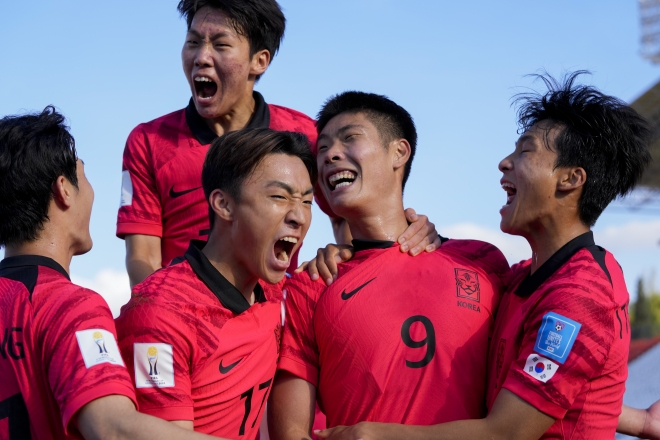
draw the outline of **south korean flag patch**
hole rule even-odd
[[[530,376],[544,383],[551,379],[559,368],[559,365],[539,355],[533,353],[528,356],[526,363],[524,367],[524,372]]]

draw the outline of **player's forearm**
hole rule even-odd
[[[131,288],[140,283],[150,275],[154,272],[160,268],[160,265],[157,266],[153,264],[143,260],[138,259],[134,259],[128,260],[128,257],[126,261],[126,266]]]
[[[647,410],[637,409],[623,405],[622,411],[619,417],[617,432],[632,436],[639,436],[642,432],[647,414]]]
[[[136,234],[125,236],[126,252],[126,266],[129,277],[131,288],[142,281],[161,267],[161,241],[160,237]]]
[[[271,440],[311,440],[311,427],[313,426],[316,397],[316,390],[314,386],[302,379],[286,371],[278,371],[271,392],[268,403],[268,427]]]

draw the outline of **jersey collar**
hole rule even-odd
[[[0,274],[6,270],[4,269],[32,266],[44,266],[52,269],[60,273],[70,281],[69,275],[61,265],[54,260],[48,257],[37,255],[19,255],[17,256],[7,257],[0,262]]]
[[[567,243],[554,254],[533,274],[528,275],[520,284],[514,293],[521,297],[527,297],[537,290],[540,286],[575,255],[580,249],[595,247],[593,232],[589,231],[576,237]]]
[[[188,105],[185,110],[185,114],[187,123],[194,136],[199,143],[203,145],[207,145],[213,142],[218,136],[206,123],[196,110],[193,99],[191,98]],[[255,101],[255,107],[251,118],[248,123],[244,128],[268,128],[270,124],[270,115],[269,108],[261,94],[257,91],[253,91],[253,97]]]
[[[196,274],[213,293],[219,300],[223,306],[238,315],[249,309],[250,305],[241,292],[224,277],[211,263],[201,250],[207,242],[196,240],[192,240],[184,256]],[[255,302],[262,303],[266,301],[265,295],[263,289],[258,282],[254,288]]]
[[[371,249],[384,249],[389,248],[393,246],[395,242],[393,241],[378,240],[366,239],[353,239],[352,244],[354,248],[354,252],[358,252]]]

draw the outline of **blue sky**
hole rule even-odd
[[[587,69],[594,73],[584,81],[630,102],[660,79],[660,69],[639,57],[639,8],[634,0],[474,1],[470,2],[369,0],[281,0],[288,21],[285,39],[271,66],[256,87],[269,102],[287,106],[314,116],[325,99],[337,92],[353,89],[385,94],[406,108],[417,121],[419,144],[404,202],[432,218],[441,233],[455,238],[482,238],[499,245],[512,263],[530,255],[524,240],[499,233],[499,209],[506,199],[499,183],[498,161],[512,149],[517,136],[514,109],[509,106],[512,94],[537,85],[524,75],[544,69],[557,76],[566,70]],[[186,27],[176,10],[176,1],[118,1],[106,2],[73,0],[2,3],[0,14],[0,116],[39,109],[54,103],[67,117],[96,194],[91,226],[95,247],[88,255],[75,258],[72,267],[74,278],[102,292],[115,309],[129,291],[124,271],[124,243],[114,236],[121,177],[121,156],[127,135],[134,126],[185,106],[190,95],[179,60]],[[649,211],[633,212],[608,208],[594,229],[597,242],[613,252],[622,265],[632,293],[637,276],[649,277],[660,268],[660,216]],[[312,228],[302,250],[305,258],[333,238],[326,218],[316,209]]]

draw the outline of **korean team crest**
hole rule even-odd
[[[478,276],[476,272],[467,269],[455,268],[455,272],[457,295],[459,297],[469,299],[476,302],[480,302],[480,292]]]

